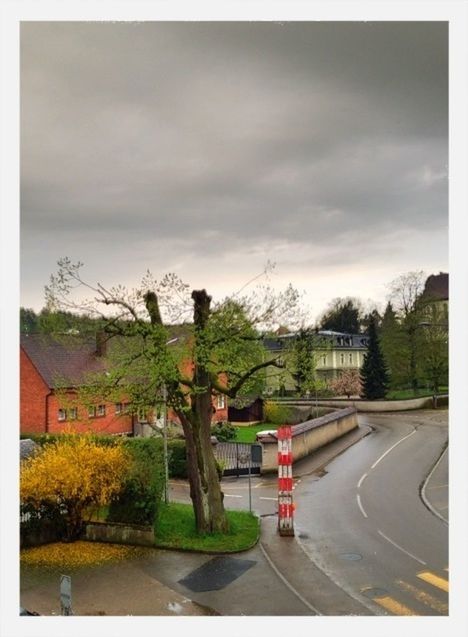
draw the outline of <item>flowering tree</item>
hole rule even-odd
[[[360,395],[362,387],[359,370],[355,369],[345,369],[339,376],[329,381],[329,388],[337,395],[345,395],[349,398],[353,395]]]
[[[21,502],[39,508],[44,504],[55,505],[63,511],[66,523],[68,540],[72,540],[78,537],[83,527],[85,511],[89,507],[106,505],[121,489],[123,480],[130,466],[130,459],[127,451],[120,445],[104,446],[100,445],[88,435],[68,434],[58,441],[45,445],[43,449],[23,462],[21,466],[20,485]]]

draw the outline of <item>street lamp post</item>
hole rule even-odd
[[[164,466],[165,475],[164,498],[165,504],[168,504],[169,500],[169,485],[168,454],[167,431],[167,389],[165,383],[162,388],[163,400],[163,444]]]

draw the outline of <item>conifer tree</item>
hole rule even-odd
[[[375,317],[371,317],[368,330],[368,338],[369,336],[368,348],[361,371],[362,391],[362,397],[366,399],[377,399],[384,398],[388,388],[389,376],[378,338],[375,320]]]

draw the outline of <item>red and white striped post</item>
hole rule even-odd
[[[291,426],[284,425],[278,428],[278,530],[281,536],[294,536],[293,513],[294,509],[293,500],[292,456],[292,431]]]

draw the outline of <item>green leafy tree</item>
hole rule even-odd
[[[409,348],[407,335],[404,330],[394,310],[391,302],[388,302],[383,316],[379,333],[380,341],[383,354],[387,364],[390,377],[390,386],[396,389],[404,386],[409,382],[410,372],[408,363],[409,361]]]
[[[120,285],[108,289],[99,283],[92,285],[81,278],[81,263],[74,263],[66,258],[60,260],[58,273],[52,276],[46,291],[47,299],[55,307],[101,319],[108,338],[115,342],[109,349],[111,361],[106,373],[89,381],[88,390],[115,400],[124,390],[134,408],[156,405],[164,395],[167,406],[178,416],[185,437],[188,478],[198,533],[228,532],[228,520],[225,512],[216,463],[211,443],[212,400],[220,394],[232,399],[251,392],[268,366],[281,366],[277,360],[263,360],[260,331],[265,332],[282,321],[291,325],[298,314],[298,293],[290,286],[281,294],[274,293],[268,285],[259,287],[249,295],[240,293],[215,304],[205,290],[192,290],[172,273],[157,282],[148,271],[137,289],[129,289]],[[75,295],[85,289],[93,295],[90,299],[79,300]],[[174,337],[175,326],[185,322],[187,328]],[[191,314],[193,322],[186,322]]]
[[[333,299],[319,321],[321,329],[347,333],[359,334],[360,328],[361,304],[359,300],[349,297],[344,298],[337,298]]]
[[[27,334],[34,333],[38,331],[38,317],[34,310],[30,308],[26,308],[20,307],[20,333]]]
[[[413,271],[402,275],[390,283],[390,299],[396,312],[404,339],[402,351],[405,353],[407,369],[407,382],[411,386],[414,395],[418,395],[418,389],[421,378],[421,360],[423,344],[423,340],[420,327],[425,318],[423,296],[425,277],[423,271]]]
[[[385,361],[381,349],[374,319],[372,317],[368,329],[369,342],[368,340],[368,348],[364,358],[364,362],[361,369],[362,397],[371,400],[384,398],[387,392],[389,379]]]
[[[289,352],[286,355],[286,367],[294,379],[296,392],[301,396],[307,396],[317,391],[322,385],[317,376],[317,357],[330,347],[330,342],[318,335],[315,330],[302,327],[292,341]]]
[[[426,379],[433,393],[438,394],[442,385],[448,385],[449,358],[448,345],[448,326],[445,313],[435,305],[426,308],[426,320],[421,323],[423,344],[422,368]]]
[[[298,395],[303,396],[314,390],[316,378],[316,350],[317,344],[315,334],[313,330],[301,328],[294,340],[292,348],[293,354],[293,370],[292,375],[295,382],[296,391]]]

